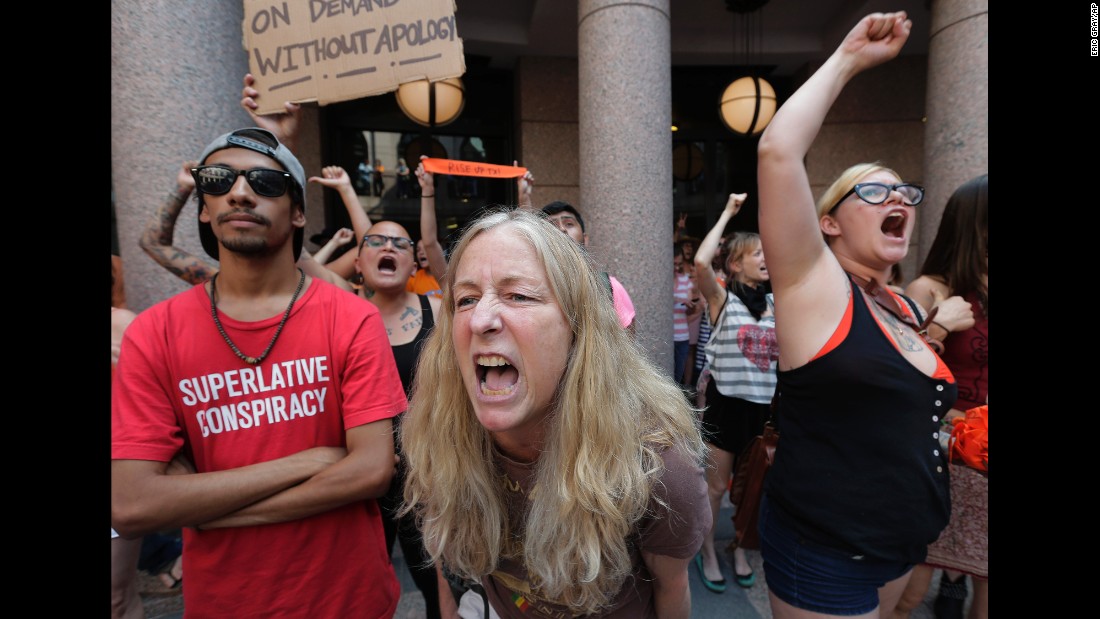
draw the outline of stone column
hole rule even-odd
[[[535,178],[533,205],[536,209],[556,200],[565,201],[577,207],[586,221],[586,232],[590,233],[587,210],[582,208],[579,195],[578,86],[578,64],[576,58],[541,57],[526,56],[519,59],[515,75],[518,95],[516,141],[519,151],[519,162],[533,171]]]
[[[946,201],[958,186],[988,170],[988,0],[932,0],[932,24],[929,44],[924,162],[924,183],[927,190],[924,202],[919,208],[919,246],[917,269],[922,264],[935,237]]]
[[[243,3],[239,2],[172,2],[165,0],[112,0],[111,83],[111,163],[120,250],[124,265],[126,298],[130,309],[138,312],[190,286],[152,261],[137,245],[144,227],[170,191],[175,191],[177,174],[185,160],[196,159],[211,140],[224,132],[254,124],[239,103],[243,77],[248,71],[248,58],[242,46]],[[193,196],[181,212],[175,232],[175,246],[213,263],[204,252],[197,236],[197,204]],[[317,173],[317,116],[315,107],[306,110],[300,127],[299,150],[312,155],[301,159],[308,175]],[[320,189],[313,188],[308,195],[310,221],[323,228]]]
[[[672,374],[672,252],[671,71],[669,0],[579,0],[578,24],[580,207],[589,230],[589,248],[610,273],[619,279],[630,293],[636,309],[639,341],[648,351],[652,360]]]

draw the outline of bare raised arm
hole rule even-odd
[[[886,14],[878,13],[865,17],[851,30],[837,49],[826,61],[780,108],[761,138],[758,149],[758,185],[760,197],[759,226],[775,298],[780,369],[802,366],[820,349],[841,319],[851,293],[843,268],[829,249],[823,237],[804,163],[804,158],[820,129],[828,111],[848,81],[857,74],[896,56],[909,34],[911,26],[904,12]]]
[[[337,251],[337,247],[348,244],[355,240],[355,231],[349,228],[342,228],[333,234],[331,239],[313,255],[313,259],[322,264],[328,266],[332,259],[332,253]]]
[[[823,240],[803,159],[820,129],[828,111],[848,81],[858,73],[895,57],[908,37],[911,25],[904,12],[886,14],[878,13],[866,16],[852,29],[834,53],[782,106],[770,123],[759,143],[758,180],[760,195],[760,233],[768,254],[768,268],[777,297],[786,289],[793,288],[817,274],[822,261],[834,261]]]
[[[138,244],[155,262],[190,284],[199,284],[208,280],[218,271],[218,267],[192,254],[173,245],[174,227],[179,215],[195,187],[195,183],[190,171],[198,163],[194,161],[187,161],[182,164],[176,178],[176,189],[168,193],[164,201],[148,222]]]
[[[340,165],[324,166],[320,176],[309,177],[308,182],[316,183],[338,192],[352,223],[354,237],[358,244],[371,225],[370,219],[363,209],[348,174]],[[335,260],[323,266],[343,279],[350,279],[355,273],[354,264],[357,256],[356,252],[348,251]]]
[[[429,265],[432,275],[437,281],[442,282],[447,270],[447,261],[438,238],[437,218],[435,210],[436,198],[436,189],[434,183],[434,175],[425,169],[422,160],[416,168],[415,173],[421,188],[421,205],[420,224],[421,240],[428,258]],[[427,157],[422,155],[421,160]]]
[[[517,177],[516,181],[517,185],[517,206],[522,209],[533,210],[532,196],[534,180],[532,172],[528,169],[524,175]],[[513,165],[518,167],[518,160],[514,160]]]
[[[295,151],[297,134],[299,128],[301,115],[301,108],[300,104],[284,101],[285,112],[262,115],[257,114],[256,110],[260,107],[257,101],[260,95],[258,90],[254,87],[255,78],[250,72],[244,76],[243,81],[241,105],[249,114],[256,126],[271,131],[291,152]]]
[[[357,244],[363,238],[372,224],[370,218],[364,210],[353,187],[350,177],[343,167],[336,165],[322,167],[321,176],[311,176],[307,182],[316,183],[333,190],[339,194],[351,221],[354,234]]]
[[[714,256],[718,253],[720,241],[726,226],[732,217],[737,215],[747,197],[747,193],[730,194],[724,209],[714,226],[703,239],[694,256],[698,288],[706,299],[710,310],[711,324],[715,324],[718,316],[726,300],[726,291],[719,286],[712,265]]]
[[[313,255],[314,259],[320,263],[327,266],[331,259],[332,254],[340,247],[354,240],[355,235],[353,230],[349,228],[340,228],[326,244]]]

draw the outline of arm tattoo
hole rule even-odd
[[[176,190],[167,194],[165,201],[157,211],[143,233],[140,244],[142,248],[153,260],[178,277],[192,284],[198,284],[209,280],[218,271],[216,267],[191,254],[172,245],[175,224],[180,212],[190,196],[192,191]]]
[[[173,191],[166,195],[165,200],[155,213],[146,228],[141,239],[143,247],[160,245],[171,246],[174,233],[174,226],[180,212],[190,195],[190,191],[186,195],[179,191]]]

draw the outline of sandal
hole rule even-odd
[[[705,574],[701,552],[695,556],[695,563],[698,569],[699,574],[705,587],[712,592],[717,593],[724,593],[727,587],[726,581],[723,577],[717,580],[709,580]]]
[[[736,582],[740,587],[745,588],[749,588],[753,586],[755,582],[755,572],[751,571],[746,575],[734,574]]]

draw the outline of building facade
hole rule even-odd
[[[714,222],[729,193],[755,189],[755,139],[733,136],[717,118],[717,97],[736,68],[718,61],[673,61],[692,36],[676,13],[703,1],[657,0],[581,0],[577,3],[521,2],[529,41],[537,41],[541,14],[566,5],[568,19],[556,18],[552,25],[576,39],[574,54],[549,56],[532,43],[511,45],[508,57],[495,54],[491,36],[503,37],[504,28],[485,28],[475,8],[488,3],[457,0],[456,20],[467,49],[467,103],[459,120],[428,134],[401,114],[391,94],[324,107],[305,105],[297,153],[309,175],[318,174],[322,166],[337,162],[352,174],[361,157],[379,155],[388,171],[399,157],[442,146],[447,157],[510,165],[515,159],[535,173],[535,207],[559,199],[578,205],[584,215],[594,257],[629,289],[638,313],[638,335],[656,363],[672,370],[672,231],[676,214],[689,214],[689,233],[700,238]],[[125,265],[126,298],[131,309],[139,311],[189,286],[152,262],[137,245],[145,224],[175,185],[176,173],[216,135],[252,123],[238,102],[249,60],[242,46],[243,3],[112,0],[112,177],[119,252]],[[909,1],[911,18],[921,21],[919,50],[856,77],[834,105],[806,161],[814,192],[821,192],[841,170],[858,161],[881,161],[928,188],[909,256],[902,266],[906,280],[913,277],[935,234],[944,204],[956,186],[988,170],[988,0]],[[762,56],[781,103],[820,65],[855,21],[878,5],[825,2],[847,10],[821,27],[812,52],[783,58],[797,68],[780,72]],[[464,184],[451,179],[439,214],[441,231],[454,232],[483,205],[514,203],[514,188],[498,181]],[[418,199],[385,194],[362,200],[373,217],[398,219],[417,237]],[[340,224],[340,207],[317,186],[307,187],[307,238]],[[194,223],[197,208],[192,198],[175,229],[175,245],[205,259]],[[764,9],[766,24],[782,24],[786,3],[778,0]],[[734,227],[756,229],[752,200]],[[386,190],[398,189],[392,176]]]

